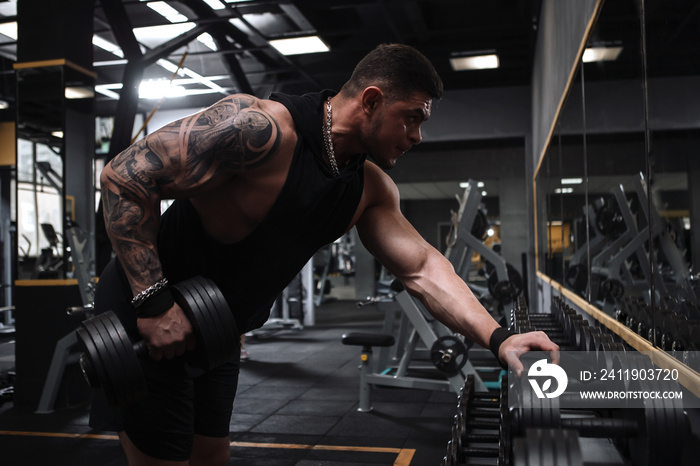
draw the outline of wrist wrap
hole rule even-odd
[[[501,366],[505,369],[507,369],[507,363],[500,362],[499,354],[499,350],[502,343],[508,338],[517,333],[503,327],[499,327],[493,331],[489,341],[489,349],[494,355]]]
[[[139,318],[145,318],[156,317],[164,313],[174,305],[175,301],[171,291],[169,287],[164,287],[144,300],[140,304],[136,309],[138,319]]]

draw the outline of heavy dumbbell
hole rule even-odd
[[[109,404],[115,406],[127,406],[144,397],[147,392],[146,381],[139,361],[139,357],[147,357],[148,350],[143,340],[131,341],[123,325],[111,310],[84,321],[76,333],[84,351],[80,358],[80,366],[89,385],[94,388],[101,388]],[[239,337],[234,317],[221,292],[212,281],[201,277],[194,277],[172,287],[173,295],[177,304],[182,308],[192,325],[196,341],[196,349],[186,354],[188,361],[195,366],[210,369],[235,358],[239,350]]]
[[[599,438],[612,438],[625,455],[632,459],[632,464],[643,466],[658,464],[676,464],[682,452],[683,443],[690,430],[682,408],[678,408],[678,400],[657,399],[652,397],[618,402],[618,408],[612,409],[600,400],[584,400],[577,396],[567,397],[567,392],[557,398],[539,399],[526,381],[514,381],[509,399],[510,420],[514,433],[521,435],[530,428],[570,429],[577,431],[580,437]],[[660,389],[664,391],[679,390],[672,382],[657,381],[653,383],[645,380],[625,381],[616,380],[611,382],[609,390],[652,391]],[[622,353],[616,355],[613,370],[626,369],[633,371],[644,371],[652,367],[646,357],[632,354]],[[583,409],[584,417],[571,417],[575,409]],[[565,405],[569,405],[567,418],[560,414]],[[601,416],[590,416],[598,410]]]

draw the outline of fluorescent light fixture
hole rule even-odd
[[[251,0],[223,0],[227,3],[240,3],[249,1]]]
[[[599,61],[613,61],[617,59],[623,48],[624,47],[619,46],[611,47],[601,46],[603,47],[594,47],[586,48],[583,55],[582,59],[584,63],[594,62]]]
[[[317,36],[308,36],[306,37],[302,37],[274,40],[270,40],[269,43],[283,55],[293,55],[313,53],[327,52],[331,49]]]
[[[204,0],[204,2],[208,5],[214,10],[220,10],[226,8],[225,5],[218,0]]]
[[[172,23],[176,23],[188,21],[188,18],[180,13],[180,12],[165,2],[163,1],[147,2],[147,6],[165,18]]]
[[[214,51],[218,51],[218,48],[213,38],[212,37],[209,33],[204,33],[197,37],[199,41],[210,49]]]
[[[51,132],[51,135],[58,138],[63,138],[64,134],[64,132],[62,131],[55,131]]]
[[[112,85],[107,84],[107,85],[95,85],[95,91],[107,97],[111,98],[115,100],[119,100],[120,94],[111,90],[113,88],[121,89],[122,85],[118,83],[118,87]]]
[[[580,184],[584,181],[583,180],[582,178],[562,178],[561,180],[561,184],[563,185],[576,184]]]
[[[70,87],[66,87],[64,95],[66,99],[79,99],[90,98],[94,97],[94,88],[87,86],[72,86]]]
[[[98,62],[94,62],[93,65],[95,67],[101,67],[114,66],[125,65],[129,62],[125,59],[120,59],[118,60],[107,60]]]
[[[469,186],[469,182],[460,182],[459,185],[460,188],[465,188]],[[485,183],[481,181],[478,181],[477,183],[477,187],[479,188],[483,188],[485,185]]]
[[[9,22],[0,24],[0,34],[4,35],[16,41],[18,37],[17,26],[17,22],[15,21],[13,22]]]
[[[547,224],[551,226],[561,226],[563,225],[563,221],[559,220],[556,220],[552,221],[548,221]]]
[[[562,194],[571,193],[573,192],[573,188],[569,188],[571,187],[567,188],[557,188],[553,191],[556,193]]]
[[[170,83],[170,81],[165,79],[158,79],[156,80],[150,80],[142,81],[139,87],[139,98],[148,99],[170,98],[175,97],[181,97],[185,95],[185,91],[184,87]]]
[[[120,47],[98,36],[94,35],[92,41],[93,45],[103,49],[121,58],[124,58],[124,54]]]
[[[494,54],[489,54],[483,55],[458,57],[450,58],[450,63],[454,71],[474,70],[491,69],[499,68],[500,64],[498,55]]]

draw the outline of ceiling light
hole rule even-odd
[[[220,10],[226,8],[225,5],[218,0],[204,0],[204,2],[208,5],[214,10]]]
[[[63,131],[54,131],[50,133],[52,134],[51,135],[58,138],[63,138],[64,134]]]
[[[139,98],[148,99],[153,99],[179,97],[186,95],[184,87],[170,83],[167,79],[158,79],[156,80],[150,80],[142,81],[139,87]]]
[[[0,34],[4,35],[16,41],[18,37],[17,28],[17,21],[12,21],[14,22],[9,22],[0,24]]]
[[[561,183],[562,185],[573,184],[580,184],[584,181],[583,180],[582,178],[563,178],[561,179]]]
[[[64,95],[66,99],[81,99],[94,97],[94,88],[87,86],[77,86],[73,87],[66,87]]]
[[[95,85],[95,91],[107,97],[111,98],[115,100],[119,100],[120,94],[111,90],[114,86],[108,84],[108,85]],[[121,84],[117,88],[121,89]]]
[[[567,193],[571,193],[573,192],[573,188],[569,188],[557,188],[553,191],[556,193],[563,194]]]
[[[469,182],[460,182],[459,185],[460,188],[466,188],[470,186]],[[485,185],[485,183],[481,181],[477,181],[476,186],[479,188],[483,188]]]
[[[218,51],[218,48],[213,38],[212,37],[209,33],[204,33],[197,37],[199,41],[210,49],[214,51]]]
[[[615,47],[607,47],[604,46],[600,47],[594,47],[586,48],[583,55],[582,59],[584,63],[599,61],[613,61],[617,59],[623,48],[624,47],[619,46]]]
[[[485,55],[481,55],[457,57],[450,58],[450,63],[454,71],[489,69],[494,69],[499,68],[500,64],[498,55],[494,54],[489,54]]]
[[[155,11],[172,23],[176,23],[181,22],[188,21],[188,18],[180,13],[180,12],[165,2],[163,1],[147,2],[147,6]],[[145,1],[147,0],[140,0]]]
[[[0,110],[3,110],[9,108],[9,102],[5,101],[7,100],[1,100],[0,98]]]
[[[331,49],[317,36],[306,36],[308,37],[303,37],[284,39],[272,40],[268,42],[283,55],[292,55],[314,53],[327,52]]]
[[[96,46],[113,54],[121,58],[125,58],[123,52],[120,47],[100,37],[95,35],[92,40],[92,43]]]
[[[482,197],[488,196],[487,195],[487,190],[486,192],[485,190],[481,192]]]

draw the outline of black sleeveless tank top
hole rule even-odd
[[[162,214],[158,239],[158,248],[164,274],[173,284],[195,275],[201,275],[212,279],[221,289],[236,318],[239,331],[243,333],[262,326],[268,318],[270,309],[274,301],[308,261],[321,247],[337,239],[346,231],[359,204],[364,184],[363,157],[355,160],[336,178],[322,158],[322,127],[323,102],[333,91],[296,96],[274,93],[269,99],[282,103],[289,111],[297,127],[298,140],[287,178],[281,193],[264,219],[249,235],[234,244],[222,244],[207,235],[196,211],[188,200],[177,200]]]

